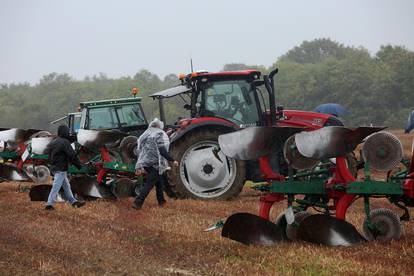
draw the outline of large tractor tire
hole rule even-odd
[[[185,136],[171,145],[170,152],[173,157],[180,162],[179,167],[173,167],[168,174],[168,180],[171,190],[177,198],[189,198],[209,200],[228,200],[238,195],[242,189],[245,181],[245,162],[227,157],[220,151],[214,152],[218,147],[218,136],[223,133],[222,131],[207,129],[202,130],[197,130]]]

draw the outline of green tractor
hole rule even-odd
[[[78,196],[86,197],[111,199],[138,195],[143,178],[135,176],[136,145],[137,139],[148,127],[148,123],[143,111],[141,103],[142,98],[134,97],[95,101],[81,102],[79,112],[71,113],[52,122],[52,124],[57,124],[63,121],[69,126],[71,137],[79,157],[84,166],[79,170],[72,166],[69,170],[72,189]],[[51,187],[47,185],[39,185],[32,188],[30,194],[32,200],[44,201]],[[47,136],[43,141],[38,139],[32,140],[32,151],[42,151],[52,138]]]
[[[132,97],[128,98],[121,98],[95,101],[81,102],[79,108],[79,112],[69,113],[69,114],[50,123],[56,125],[63,121],[69,126],[72,139],[76,141],[76,136],[80,129],[86,130],[111,131],[116,131],[128,134],[121,142],[118,151],[123,162],[130,164],[136,159],[136,144],[137,138],[148,128],[148,123],[141,104],[143,98],[139,97]]]

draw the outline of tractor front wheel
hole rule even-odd
[[[224,133],[217,130],[205,129],[189,133],[184,137],[172,144],[170,151],[173,157],[180,162],[179,167],[173,167],[168,174],[168,181],[171,189],[177,198],[190,198],[210,200],[226,200],[238,195],[242,189],[245,181],[245,162],[233,159],[226,156],[220,151],[218,151],[218,136]]]

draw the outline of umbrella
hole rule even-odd
[[[405,129],[405,133],[409,133],[413,128],[414,130],[414,109],[410,114],[408,118],[407,123]]]
[[[334,103],[325,103],[327,104],[322,104],[318,106],[314,109],[314,111],[319,113],[330,114],[338,117],[339,116],[345,115],[349,113],[348,112],[342,105]]]

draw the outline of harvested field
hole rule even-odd
[[[235,212],[243,211],[257,213],[259,193],[246,189],[238,199],[226,202],[206,202],[191,200],[169,200],[165,208],[159,208],[152,192],[141,211],[130,208],[132,200],[88,202],[84,208],[75,209],[66,204],[57,204],[57,210],[52,212],[43,210],[44,204],[30,201],[27,192],[23,192],[30,184],[4,183],[0,184],[0,275],[21,274],[110,274],[135,275],[236,275],[290,275],[294,274],[315,275],[353,275],[357,274],[380,275],[414,275],[414,225],[413,221],[404,224],[403,239],[387,244],[372,242],[349,248],[332,248],[300,242],[296,243],[286,243],[271,247],[248,247],[220,237],[219,231],[204,233],[204,229]],[[363,217],[362,203],[360,199],[348,212],[348,220],[360,230]],[[273,208],[272,214],[273,220],[286,206],[281,202]],[[373,207],[389,207],[400,212],[383,200],[373,200]],[[405,148],[411,147],[412,137],[403,140]],[[414,210],[410,210],[410,215],[414,217]]]

